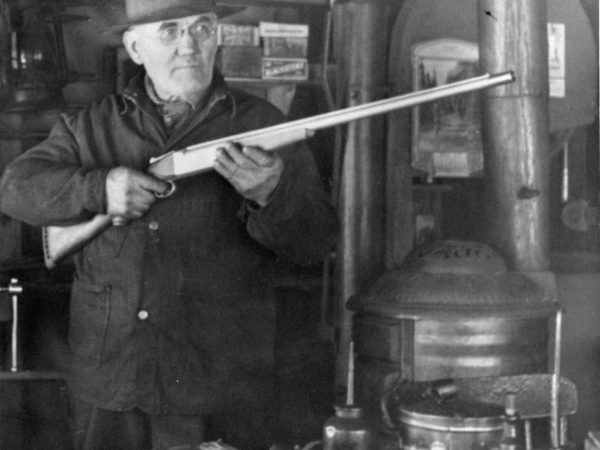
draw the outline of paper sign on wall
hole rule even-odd
[[[549,76],[549,91],[550,97],[557,97],[562,98],[566,96],[565,87],[565,73],[566,69],[565,58],[565,23],[548,23],[548,54]]]

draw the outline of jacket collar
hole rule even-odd
[[[154,110],[154,104],[147,94],[145,84],[145,71],[142,67],[133,77],[129,82],[128,86],[123,90],[122,94],[124,98],[132,102],[139,107],[148,111]],[[236,110],[236,101],[234,96],[230,91],[223,77],[215,68],[209,94],[209,99],[206,104],[209,109],[224,99],[230,101],[232,106],[233,116]]]

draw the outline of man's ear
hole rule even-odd
[[[126,30],[123,35],[123,43],[126,50],[133,62],[139,65],[142,65],[142,60],[137,49],[137,45],[138,33],[134,30]]]

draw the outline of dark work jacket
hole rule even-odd
[[[309,151],[304,142],[279,150],[284,162],[283,176],[265,208],[253,208],[215,170],[179,180],[174,196],[157,201],[144,217],[125,226],[108,228],[75,255],[76,273],[72,289],[69,338],[73,354],[73,370],[68,380],[75,396],[106,409],[122,410],[137,406],[149,413],[206,414],[232,403],[249,401],[251,394],[260,396],[273,367],[274,313],[272,267],[277,255],[299,263],[313,264],[323,259],[334,243],[336,221]],[[282,122],[282,113],[265,101],[227,87],[218,73],[215,77],[212,105],[168,136],[157,111],[146,95],[141,73],[122,95],[109,96],[74,115],[62,115],[47,139],[10,163],[1,180],[0,208],[7,214],[34,225],[65,225],[91,218],[95,213],[106,213],[105,182],[107,172],[116,165],[145,170],[151,157],[194,144]]]

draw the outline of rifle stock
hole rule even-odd
[[[245,146],[259,146],[268,152],[305,139],[317,130],[389,112],[414,106],[447,97],[509,83],[516,79],[511,71],[492,75],[487,74],[432,88],[418,91],[310,117],[223,138],[191,146],[181,150],[169,152],[162,156],[151,160],[148,172],[161,179],[170,181],[194,175],[211,169],[217,150],[232,141]],[[43,228],[43,244],[45,265],[51,269],[66,256],[78,250],[110,225],[112,218],[107,215],[98,214],[90,221],[66,227],[50,226]]]
[[[82,247],[94,237],[110,226],[112,222],[111,216],[102,214],[97,214],[91,220],[77,224],[62,227],[56,226],[43,227],[42,230],[44,261],[47,268],[51,269],[55,267],[57,263],[69,255]]]

